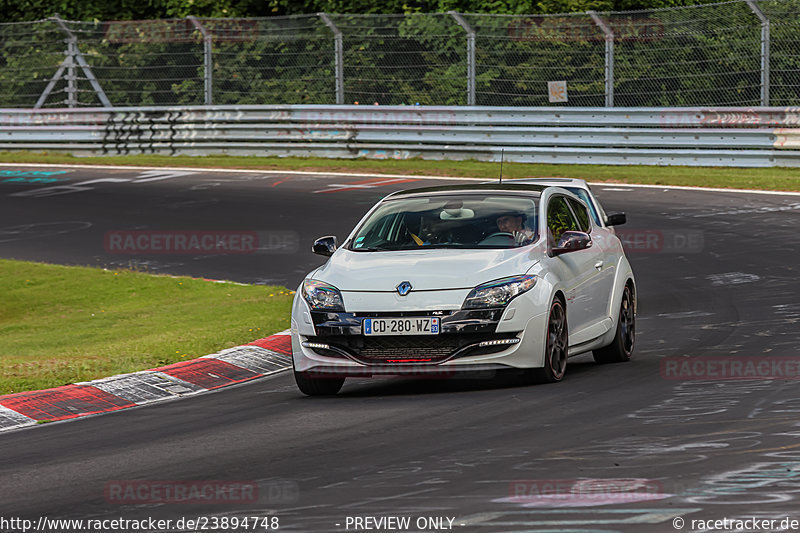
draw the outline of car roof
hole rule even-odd
[[[435,194],[464,193],[499,192],[504,193],[522,193],[539,197],[544,190],[549,185],[537,184],[507,183],[470,183],[470,184],[427,187],[411,189],[400,191],[388,195],[385,199],[394,199],[403,197],[420,196]]]
[[[556,186],[575,186],[583,188],[588,188],[587,182],[583,179],[575,178],[547,177],[542,178],[522,178],[508,179],[507,182],[511,184],[534,184]]]

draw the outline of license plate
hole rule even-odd
[[[440,328],[440,319],[437,317],[409,317],[407,318],[366,318],[363,322],[363,333],[367,336],[392,335],[434,335],[439,334]]]

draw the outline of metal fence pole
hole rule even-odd
[[[112,107],[109,101],[79,49],[77,43],[77,38],[62,19],[56,14],[53,18],[64,32],[68,35],[68,56],[67,60],[68,102],[69,108],[77,104],[77,77],[75,74],[75,66],[76,62],[80,66],[102,103],[106,107]]]
[[[746,0],[749,7],[761,22],[761,106],[770,106],[770,20],[753,0]]]
[[[334,35],[335,69],[335,84],[336,104],[340,105],[344,103],[344,80],[343,47],[343,34],[325,12],[321,12],[317,14],[325,24],[330,28]]]
[[[50,19],[55,21],[63,32],[67,34],[67,45],[66,58],[50,81],[33,108],[39,108],[43,106],[47,98],[55,86],[56,82],[63,76],[67,80],[67,107],[76,107],[79,103],[77,97],[77,84],[76,65],[82,69],[104,107],[112,107],[110,102],[79,49],[77,43],[77,38],[61,18],[56,14]],[[63,75],[66,68],[67,74]]]
[[[43,106],[59,79],[61,79],[68,63],[69,58],[65,58],[61,63],[54,76],[49,81],[45,89],[39,97],[33,109],[38,109]],[[68,55],[70,51],[66,50],[64,54]]]
[[[453,11],[448,12],[465,31],[467,35],[467,105],[471,106],[475,106],[476,84],[476,71],[475,48],[476,34],[472,27],[467,22],[460,13]]]
[[[603,32],[605,36],[605,67],[604,71],[605,83],[605,107],[614,107],[614,33],[601,17],[594,11],[591,10],[586,12]]]
[[[71,108],[77,106],[77,86],[76,61],[75,61],[77,45],[74,37],[69,37],[67,41],[66,74],[65,78],[67,82],[67,86],[66,90],[67,94],[67,105]]]
[[[186,17],[202,35],[204,43],[204,97],[205,105],[213,105],[213,69],[212,46],[212,36],[206,30],[202,24],[193,16]]]

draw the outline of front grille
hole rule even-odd
[[[358,355],[363,358],[379,360],[397,358],[426,358],[443,359],[462,347],[455,336],[449,335],[445,336],[431,335],[432,336],[396,337],[387,337],[379,338],[375,337],[365,338],[363,347],[358,351]]]
[[[407,362],[412,363],[435,363],[444,361],[463,348],[483,341],[517,337],[513,333],[499,334],[490,334],[451,334],[408,336],[386,336],[376,337],[354,336],[318,337],[319,340],[347,353],[354,359],[365,364],[390,364]],[[478,348],[477,346],[460,352],[459,356],[494,353],[507,349],[508,344]],[[328,355],[320,350],[314,350],[321,355]],[[411,361],[401,361],[407,358]]]

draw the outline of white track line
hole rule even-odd
[[[199,167],[157,167],[135,166],[95,165],[50,164],[40,164],[22,163],[18,164],[0,163],[0,167],[42,167],[84,169],[127,170],[163,170],[209,172],[245,173],[249,174],[258,173],[264,174],[297,175],[348,177],[371,177],[431,179],[458,179],[476,181],[488,181],[483,178],[476,178],[418,175],[389,174],[379,173],[345,173],[339,172],[305,171],[246,169],[207,168]]]
[[[636,184],[609,182],[588,182],[594,186],[601,186],[625,188],[629,187],[674,190],[676,190],[736,193],[759,194],[784,195],[793,196],[800,196],[800,192],[765,190],[738,189],[728,188],[717,188],[705,187],[683,186],[653,185],[647,184]],[[800,183],[800,177],[797,182]]]
[[[0,167],[23,167],[40,168],[44,167],[57,168],[87,169],[124,170],[144,170],[212,172],[289,175],[348,177],[379,177],[413,179],[444,180],[463,180],[485,182],[490,181],[494,178],[475,178],[451,176],[440,176],[374,173],[348,173],[336,172],[242,169],[205,168],[201,167],[158,167],[102,165],[38,164],[22,163],[18,164],[6,163],[0,163]],[[654,189],[736,193],[800,196],[800,192],[703,187],[639,184],[611,182],[588,182],[596,186],[649,188]],[[546,179],[549,177],[534,177],[530,179]],[[509,178],[509,181],[523,179],[527,178]]]

